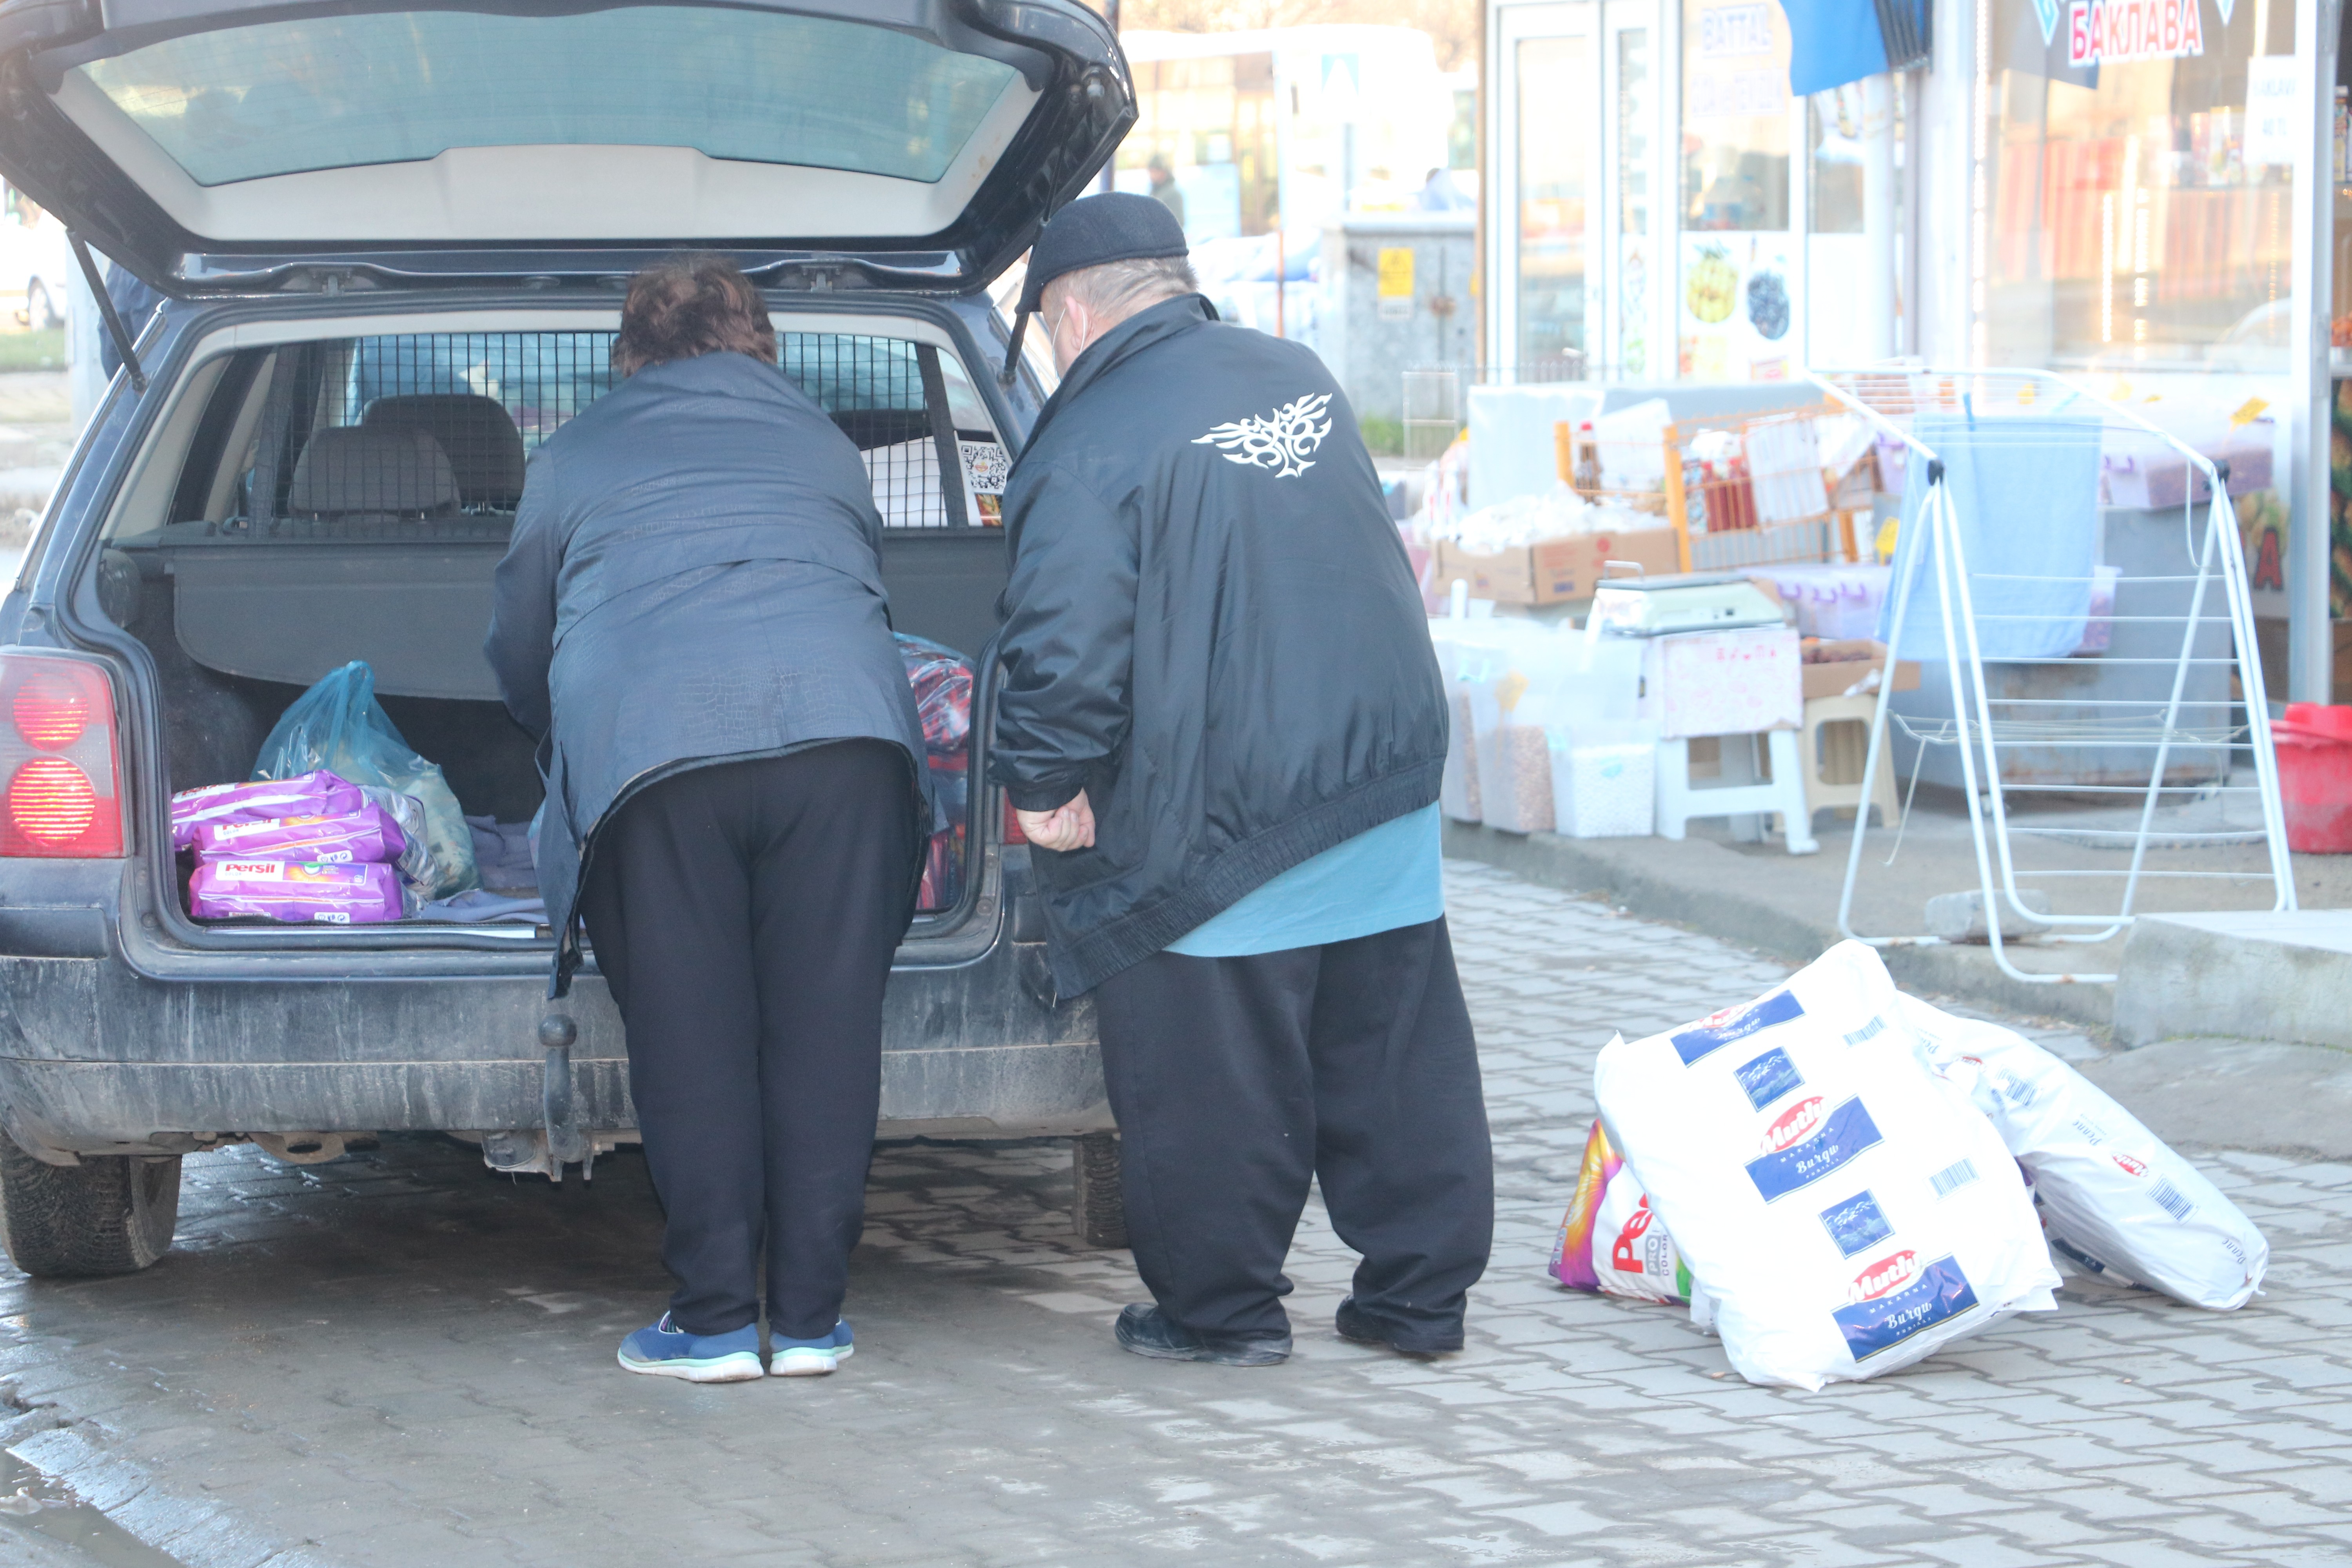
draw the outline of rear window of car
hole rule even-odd
[[[543,145],[689,146],[712,158],[827,168],[930,183],[940,180],[1018,74],[1012,67],[881,26],[745,9],[663,5],[530,16],[426,9],[268,22],[171,38],[75,68],[200,185],[337,168],[430,159],[454,148]]]

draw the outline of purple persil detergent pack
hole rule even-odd
[[[320,770],[286,780],[215,784],[177,793],[172,798],[170,811],[173,841],[175,851],[196,847],[198,829],[205,825],[249,822],[292,817],[337,817],[357,813],[364,803],[357,787],[331,773]]]
[[[200,861],[190,882],[191,912],[200,919],[257,917],[289,923],[359,924],[397,921],[408,912],[402,879],[394,866],[379,863],[335,863],[224,858]]]
[[[248,821],[205,821],[195,826],[194,848],[205,859],[268,858],[320,863],[355,862],[397,862],[407,846],[402,829],[380,805],[367,801],[353,812],[331,816],[293,816]]]

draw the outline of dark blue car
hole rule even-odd
[[[612,385],[608,352],[626,276],[678,246],[726,250],[768,291],[790,374],[864,451],[887,528],[884,564],[897,629],[955,650],[977,667],[971,740],[985,742],[993,611],[1005,558],[989,485],[1040,405],[1034,374],[1000,377],[1006,328],[983,290],[1023,253],[1048,208],[1082,192],[1133,117],[1131,87],[1110,30],[1076,0],[741,0],[594,9],[552,0],[459,0],[425,8],[151,0],[131,15],[1,2],[0,71],[16,87],[0,131],[0,174],[166,296],[89,425],[0,613],[0,1219],[14,1261],[36,1276],[139,1269],[170,1246],[182,1155],[250,1138],[288,1161],[331,1159],[356,1136],[434,1129],[478,1142],[493,1167],[552,1174],[634,1137],[621,1024],[593,969],[554,1010],[544,998],[552,933],[529,917],[476,924],[443,914],[353,925],[194,917],[167,824],[173,792],[247,778],[275,720],[313,681],[352,658],[370,662],[384,710],[472,814],[518,833],[540,804],[533,740],[509,720],[478,648],[530,451]],[[1022,844],[1007,843],[996,793],[975,787],[937,846],[928,905],[903,946],[888,997],[881,1134],[1078,1137],[1099,1195],[1109,1129],[1088,1005],[1053,995]]]

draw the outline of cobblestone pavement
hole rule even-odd
[[[850,1304],[861,1352],[838,1376],[706,1389],[620,1374],[613,1346],[659,1308],[656,1214],[636,1158],[607,1161],[592,1187],[509,1182],[446,1142],[405,1138],[332,1165],[284,1170],[246,1147],[188,1162],[179,1250],[143,1277],[61,1287],[0,1279],[0,1372],[14,1415],[0,1439],[186,1563],[640,1564],[2311,1564],[2352,1563],[2352,1168],[2221,1152],[2204,1163],[2273,1239],[2270,1295],[2238,1314],[2212,1315],[2103,1285],[2070,1282],[2059,1313],[2017,1320],[1906,1372],[1811,1395],[1747,1386],[1679,1311],[1562,1292],[1542,1272],[1590,1115],[1590,1062],[1612,1029],[1645,1033],[1762,990],[1786,970],[1717,942],[1471,867],[1449,868],[1456,938],[1482,1040],[1502,1172],[1496,1261],[1474,1298],[1470,1349],[1440,1364],[1409,1363],[1337,1341],[1328,1327],[1351,1258],[1314,1213],[1293,1253],[1298,1352],[1286,1367],[1248,1371],[1143,1362],[1115,1350],[1108,1321],[1138,1290],[1125,1254],[1083,1251],[1067,1234],[1067,1150],[1052,1144],[895,1146],[882,1151]],[[0,1497],[0,1561],[50,1562],[19,1536]],[[2076,1057],[2087,1041],[2040,1032]]]

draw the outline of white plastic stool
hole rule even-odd
[[[1815,697],[1805,701],[1800,748],[1808,812],[1832,806],[1864,810],[1861,781],[1870,733],[1877,722],[1877,695]],[[1891,757],[1883,755],[1871,803],[1879,808],[1881,826],[1893,826],[1901,813]],[[1850,733],[1823,735],[1825,725],[1852,724],[1861,731],[1858,739]],[[1843,782],[1831,783],[1824,776],[1833,764],[1853,776]]]
[[[1777,730],[1765,732],[1772,777],[1769,782],[1754,782],[1753,736],[1722,736],[1725,773],[1732,782],[1706,788],[1692,787],[1687,738],[1658,742],[1656,771],[1656,834],[1670,840],[1686,837],[1686,822],[1695,817],[1756,816],[1753,827],[1735,822],[1735,831],[1748,840],[1761,837],[1763,815],[1780,815],[1789,852],[1792,855],[1815,854],[1821,846],[1812,834],[1796,731]]]

